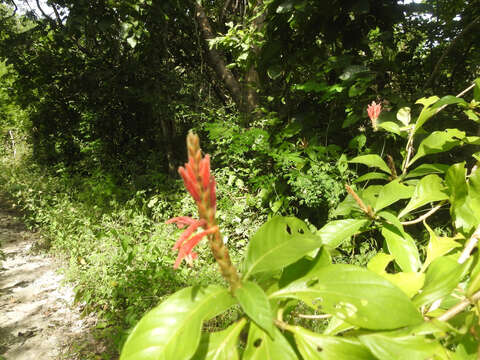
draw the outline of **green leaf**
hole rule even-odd
[[[333,359],[350,360],[360,360],[364,359],[369,360],[374,360],[375,358],[366,347],[355,338],[341,337],[316,334],[301,327],[295,326],[288,329],[293,332],[297,347],[304,359],[313,360],[329,360]]]
[[[280,288],[284,287],[290,283],[308,274],[317,270],[317,268],[325,266],[330,265],[332,261],[330,254],[323,246],[313,259],[307,257],[307,256],[288,266],[283,270],[281,277],[278,282],[279,289]]]
[[[466,106],[468,105],[468,104],[464,99],[450,95],[448,95],[443,97],[436,102],[431,106],[432,109],[436,109],[441,107],[445,105],[458,104],[462,104]]]
[[[280,269],[298,260],[306,254],[322,245],[321,239],[315,235],[312,234],[305,223],[298,219],[293,217],[285,217],[275,216],[262,226],[251,239],[247,249],[244,265],[245,273],[244,278],[246,279],[253,274],[264,271],[271,271]]]
[[[446,351],[436,340],[428,339],[424,336],[414,335],[407,335],[399,336],[394,333],[378,333],[374,334],[364,335],[359,337],[360,341],[374,354],[377,359],[384,360],[413,360],[438,359],[449,359]]]
[[[476,121],[474,122],[479,122],[480,120],[480,118],[473,110],[469,109],[464,111],[465,115],[471,120]]]
[[[183,289],[172,295],[159,305],[144,316],[135,327],[124,345],[121,355],[120,360],[183,359],[190,359],[195,352],[200,340],[202,322],[219,314],[235,304],[235,300],[226,288],[215,285],[211,285],[205,288],[191,287]]]
[[[137,40],[136,40],[135,36],[133,36],[128,38],[127,37],[127,41],[131,48],[135,48],[137,44]]]
[[[393,329],[409,325],[413,325],[422,321],[422,316],[416,309],[405,293],[379,275],[366,269],[352,265],[336,264],[321,268],[315,273],[293,282],[286,287],[271,294],[270,298],[295,298],[303,301],[308,305],[314,308],[320,306],[322,311],[333,315],[353,325],[369,329]]]
[[[374,208],[375,211],[378,211],[402,199],[406,199],[411,197],[414,191],[414,187],[402,185],[397,178],[383,187],[379,194],[376,202]]]
[[[465,274],[466,269],[468,269],[471,263],[468,260],[465,264],[460,264],[448,257],[439,257],[432,262],[428,268],[426,275],[425,284],[422,292],[413,299],[414,304],[418,307],[433,303],[435,301],[444,297],[452,292]]]
[[[265,332],[253,323],[251,323],[249,331],[246,349],[242,358],[250,360],[298,360],[298,357],[292,347],[279,330],[275,326],[274,331],[274,337],[273,339]]]
[[[423,98],[416,101],[416,104],[422,104],[424,107],[421,112],[416,122],[415,127],[413,131],[413,133],[415,133],[422,127],[424,123],[436,113],[436,109],[433,109],[429,106],[434,103],[440,99],[436,96],[434,96],[427,98]]]
[[[465,136],[465,132],[461,131],[457,129],[446,129],[443,131],[435,131],[428,136],[421,142],[415,155],[411,160],[408,165],[409,166],[419,159],[426,155],[438,153],[448,151],[454,147],[459,145],[463,142],[461,141]]]
[[[417,247],[414,241],[409,234],[404,231],[403,228],[399,228],[393,225],[385,224],[382,229],[381,232],[387,243],[387,247],[391,255],[393,255],[397,263],[404,272],[416,272],[419,268],[421,264]]]
[[[262,288],[254,282],[244,281],[241,287],[235,290],[235,296],[244,311],[256,324],[273,337],[273,330],[274,326],[273,321],[272,310],[268,299]]]
[[[445,164],[422,164],[416,168],[412,170],[411,170],[406,174],[405,179],[419,177],[430,174],[438,173],[443,174],[448,170],[449,166]]]
[[[199,346],[192,360],[239,360],[239,336],[241,331],[246,324],[247,320],[243,318],[222,331],[218,332],[202,334],[202,338]]]
[[[370,173],[365,174],[354,180],[354,183],[371,180],[388,180],[388,175],[384,173],[372,172],[368,172]]]
[[[415,189],[410,201],[404,209],[399,213],[398,217],[401,218],[406,215],[413,210],[432,202],[437,201],[448,199],[448,195],[445,190],[443,185],[442,180],[439,176],[432,174],[424,177],[419,181]]]
[[[386,122],[379,122],[377,126],[389,132],[395,133],[395,134],[399,135],[401,134],[401,130],[399,126],[399,125],[394,122],[388,121],[384,121]]]
[[[455,238],[444,237],[438,238],[431,228],[425,223],[424,223],[429,233],[430,237],[429,243],[427,247],[427,255],[424,263],[422,267],[422,272],[429,266],[431,262],[437,258],[447,254],[453,249],[462,246],[458,242],[454,241]]]
[[[389,174],[391,174],[391,172],[387,165],[382,158],[378,155],[374,154],[369,154],[371,155],[364,155],[358,156],[350,160],[349,159],[349,163],[358,163],[366,165],[370,167],[375,167]]]
[[[391,255],[383,253],[377,253],[369,262],[367,265],[368,269],[380,275],[400,288],[410,298],[417,294],[422,287],[424,283],[425,279],[425,275],[421,273],[411,272],[401,272],[393,274],[387,273],[385,269],[390,262],[394,260],[394,257]]]
[[[465,162],[451,165],[447,172],[445,180],[450,194],[450,201],[451,205],[450,210],[451,215],[454,220],[455,227],[458,229],[462,229],[464,233],[467,233],[480,224],[480,213],[477,211],[480,207],[478,202],[475,198],[475,191],[471,191],[472,178],[474,183],[477,176],[471,176],[468,184],[466,179],[467,173],[465,166]],[[472,196],[470,196],[470,192],[472,192]]]
[[[351,236],[355,234],[362,228],[368,225],[372,221],[365,219],[346,219],[342,220],[337,220],[328,222],[325,226],[318,230],[316,234],[321,238],[322,244],[326,246],[331,248],[335,248],[340,245],[343,241],[347,239]]]

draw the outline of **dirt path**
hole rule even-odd
[[[57,273],[58,265],[49,255],[36,253],[33,249],[38,239],[37,235],[28,231],[7,205],[4,199],[0,195],[0,245],[6,258],[0,260],[0,360],[22,360],[75,359],[73,355],[66,355],[74,338],[83,337],[91,326],[92,319],[80,319],[79,310],[72,307],[74,294],[71,287],[61,285],[62,276]]]

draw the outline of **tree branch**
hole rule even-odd
[[[458,263],[462,264],[469,258],[471,253],[477,244],[480,238],[480,226],[479,226],[472,235],[466,243],[464,249],[461,254],[458,260]]]

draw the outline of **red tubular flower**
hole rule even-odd
[[[373,126],[374,130],[377,130],[377,120],[382,110],[381,104],[376,104],[375,100],[374,102],[373,100],[371,104],[367,106],[367,112],[370,119],[372,123],[372,128]]]
[[[188,227],[182,234],[174,246],[174,250],[178,250],[178,254],[173,268],[178,268],[184,258],[190,265],[197,256],[193,249],[204,237],[208,238],[210,248],[224,278],[229,282],[232,293],[241,286],[242,282],[235,267],[232,263],[215,218],[216,206],[216,184],[214,176],[211,174],[210,163],[210,157],[208,154],[202,157],[198,136],[190,132],[187,138],[188,161],[184,167],[179,167],[179,173],[183,179],[186,188],[195,201],[198,209],[199,219],[182,216],[168,220],[167,223],[176,223],[179,228]],[[196,233],[199,228],[204,229]]]

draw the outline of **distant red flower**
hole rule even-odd
[[[374,102],[373,100],[372,102],[369,106],[368,104],[367,111],[368,115],[372,123],[372,126],[374,130],[377,130],[377,120],[382,110],[381,104],[376,104],[375,100]]]
[[[198,256],[192,250],[205,236],[217,232],[218,228],[214,223],[216,207],[216,183],[210,169],[210,157],[207,153],[202,159],[201,151],[198,145],[198,137],[188,137],[189,160],[184,167],[180,167],[178,171],[183,179],[186,188],[197,204],[199,211],[200,219],[195,219],[186,216],[176,217],[167,221],[167,224],[174,223],[180,228],[188,226],[174,245],[173,249],[178,251],[178,255],[174,267],[177,269],[184,257],[189,263]],[[195,233],[199,228],[204,228],[201,232]]]

